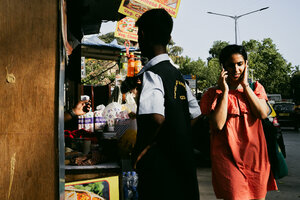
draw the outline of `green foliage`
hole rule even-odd
[[[215,41],[213,44],[212,48],[210,48],[209,53],[211,56],[207,59],[209,60],[213,58],[219,58],[220,53],[222,49],[228,45],[229,45],[229,42],[221,41]]]
[[[291,96],[290,78],[292,70],[292,66],[291,63],[287,63],[276,47],[276,46],[270,38],[266,38],[261,42],[255,40],[251,40],[247,42],[245,40],[243,43],[248,53],[249,69],[253,69],[254,80],[258,80],[264,86],[267,93],[277,93],[281,94],[285,98],[290,98]]]
[[[183,50],[183,48],[179,46],[172,46],[169,51],[169,55],[170,54],[173,56],[180,56],[178,55],[182,54]]]
[[[196,75],[197,77],[197,89],[198,89],[202,92],[207,88],[208,88],[216,84],[220,71],[219,65],[217,59],[212,59],[207,67],[206,63],[199,58],[195,61],[193,61],[188,57],[180,57],[182,62],[178,63],[180,66],[179,70],[180,70],[182,74],[189,75]]]
[[[248,62],[250,71],[253,71],[254,80],[257,80],[264,86],[267,93],[279,93],[285,98],[292,98],[292,93],[299,90],[294,84],[299,84],[298,71],[299,73],[299,66],[293,66],[285,60],[276,47],[271,38],[267,38],[261,41],[253,40],[245,41],[242,43],[245,47],[248,53]],[[179,46],[176,46],[175,42],[171,40],[167,48],[170,56],[174,63],[180,66],[179,70],[185,75],[191,74],[197,76],[197,88],[201,91],[213,86],[216,85],[219,76],[220,70],[218,58],[222,49],[229,44],[229,42],[221,41],[215,41],[209,51],[210,56],[207,59],[207,63],[199,58],[195,61],[187,56],[181,56],[183,48]],[[99,38],[106,42],[110,42],[115,38],[113,33],[109,33],[101,36]],[[87,69],[87,74],[93,74],[101,67],[94,67],[95,63],[91,63],[90,70]],[[101,80],[94,78],[90,83],[97,84]],[[110,80],[114,79],[113,74],[110,74],[105,77]],[[124,41],[118,38],[118,43],[123,45]],[[292,79],[292,72],[295,72]],[[248,76],[252,76],[251,72]]]
[[[199,79],[203,81],[205,84],[203,85],[203,89],[205,89],[216,85],[220,74],[221,70],[219,63],[219,59],[217,58],[213,58],[209,60],[204,72],[202,73],[205,74],[201,77],[200,75]]]
[[[115,39],[116,39],[119,45],[124,45],[125,39],[119,38],[114,37],[114,32],[109,32],[109,33],[99,36],[99,40],[100,39],[106,43],[110,43]]]
[[[124,44],[126,40],[122,38],[116,37],[114,36],[114,32],[110,32],[106,34],[104,34],[99,36],[99,40],[100,39],[106,43],[110,43],[115,39],[116,39],[118,44],[120,45],[124,45]],[[137,42],[133,41],[130,41],[130,46],[134,46],[138,43]]]
[[[184,57],[183,59],[180,55],[182,54],[183,50],[183,48],[179,46],[176,46],[174,40],[173,42],[172,38],[167,46],[167,51],[169,54],[169,55],[174,62],[176,64],[180,64],[178,63],[184,62]]]
[[[215,84],[218,76],[219,70],[216,70],[216,66],[218,67],[218,65],[211,64],[210,67],[206,66],[206,63],[199,58],[195,61],[190,58],[191,57],[185,56],[181,56],[182,52],[183,52],[183,48],[175,45],[175,42],[171,40],[168,46],[168,49],[169,55],[174,62],[175,64],[179,65],[179,69],[182,74],[185,75],[196,75],[197,77],[197,89],[201,91],[202,91],[208,87],[210,87]]]
[[[90,192],[92,192],[100,196],[104,195],[103,194],[103,191],[104,187],[103,182],[94,182],[96,183],[92,183],[85,185],[75,185],[74,187],[77,189],[86,190]]]
[[[87,76],[81,81],[84,85],[106,85],[114,81],[117,69],[118,69],[118,65],[113,61],[102,60],[92,59],[85,59],[86,73]]]
[[[267,93],[279,93],[285,98],[291,98],[292,88],[290,83],[291,79],[292,69],[298,70],[299,66],[294,67],[284,59],[282,55],[278,51],[277,47],[269,37],[260,42],[256,40],[244,41],[243,43],[248,53],[248,58],[249,68],[253,73],[254,80],[258,80],[265,88]],[[230,43],[222,41],[215,41],[212,47],[209,51],[210,55],[207,59],[208,60],[207,64],[200,59],[196,61],[191,60],[189,57],[176,56],[173,58],[180,67],[180,71],[184,74],[190,74],[197,75],[198,83],[197,81],[198,89],[202,91],[207,88],[216,85],[219,76],[220,70],[218,58],[222,49]],[[250,72],[249,76],[251,76]]]

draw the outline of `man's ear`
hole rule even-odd
[[[144,36],[144,31],[142,30],[138,30],[138,37],[143,38],[144,38],[145,34]]]

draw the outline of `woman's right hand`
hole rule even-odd
[[[229,87],[226,80],[228,76],[227,71],[226,72],[224,68],[223,67],[218,80],[218,85],[220,89],[224,92],[229,90]]]

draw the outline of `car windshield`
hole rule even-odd
[[[285,103],[283,104],[274,104],[273,106],[274,110],[279,111],[293,111],[294,107],[294,104]]]

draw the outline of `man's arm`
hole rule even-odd
[[[196,98],[193,95],[190,88],[189,87],[187,83],[185,83],[187,94],[187,100],[188,100],[190,116],[191,120],[191,126],[193,127],[195,125],[199,118],[201,114],[200,106],[199,105]]]
[[[140,115],[139,118],[140,122],[145,126],[144,130],[147,130],[147,135],[144,134],[145,141],[146,143],[151,145],[154,141],[165,120],[165,117],[159,114],[143,114],[145,115]]]
[[[64,112],[64,122],[67,122],[78,116],[83,115],[84,115],[87,111],[88,113],[91,108],[90,102],[87,100],[82,100],[84,101],[79,101],[74,108],[73,108],[69,111]]]
[[[136,148],[141,149],[137,152],[141,152],[133,159],[135,160],[134,164],[134,168],[136,168],[136,165],[138,162],[146,153],[155,142],[155,138],[156,138],[165,120],[165,118],[163,115],[157,114],[144,114],[139,116],[139,120],[144,126],[145,133],[144,131],[143,136],[143,141],[140,141],[139,147]]]

